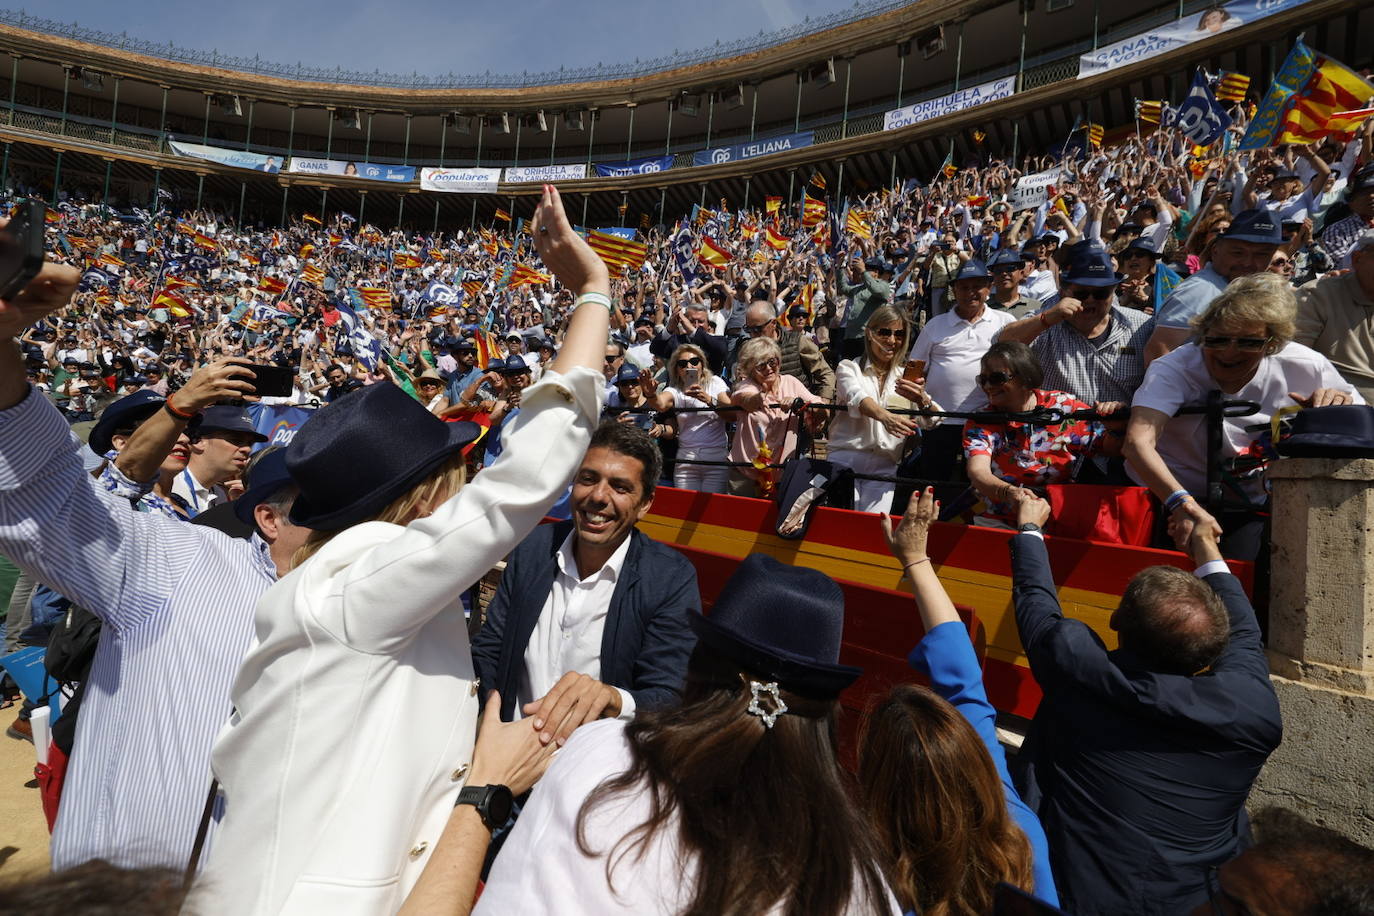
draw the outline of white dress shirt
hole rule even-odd
[[[954,309],[930,319],[920,333],[910,355],[910,359],[926,362],[926,392],[946,410],[957,412],[971,412],[987,402],[976,384],[981,359],[1004,326],[1016,320],[1008,313],[985,306],[980,316],[973,322],[960,318]],[[944,423],[964,424],[963,419],[949,418]]]
[[[565,539],[556,557],[557,571],[550,591],[526,648],[516,705],[517,717],[525,704],[543,698],[567,672],[575,671],[599,680],[601,676],[601,648],[607,613],[629,549],[630,538],[626,538],[604,566],[584,579],[579,578],[574,549],[576,534],[573,530]],[[620,719],[633,719],[636,703],[628,691],[615,687],[621,698]]]
[[[219,484],[208,486],[203,485],[187,467],[174,478],[172,493],[185,501],[193,517],[219,504],[228,500],[227,490]]]

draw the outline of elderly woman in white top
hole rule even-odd
[[[570,228],[556,191],[548,185],[529,229],[540,256],[562,283],[581,293],[561,354],[541,383],[524,391],[520,416],[506,429],[504,458],[465,486],[462,446],[475,438],[474,424],[444,424],[392,384],[376,384],[326,407],[298,432],[287,453],[287,466],[300,489],[290,518],[312,531],[291,572],[265,593],[255,615],[256,640],[232,688],[234,714],[215,745],[211,764],[226,796],[226,815],[188,905],[197,913],[379,914],[396,912],[423,869],[468,781],[476,735],[477,689],[460,595],[527,535],[566,488],[582,457],[601,409],[603,345],[608,333],[609,287],[605,265]]]
[[[1222,553],[1229,558],[1254,560],[1262,546],[1262,519],[1243,506],[1262,507],[1267,499],[1263,474],[1273,444],[1267,441],[1269,421],[1280,409],[1297,405],[1314,407],[1365,402],[1325,356],[1294,341],[1296,306],[1292,287],[1280,275],[1264,272],[1233,280],[1193,323],[1193,341],[1152,362],[1134,398],[1124,448],[1131,477],[1151,490],[1169,516],[1171,533],[1180,545],[1185,544],[1195,524],[1211,526],[1222,538]],[[1242,507],[1215,517],[1198,501],[1206,498],[1207,456],[1205,417],[1197,413],[1175,416],[1180,407],[1205,405],[1208,393],[1218,389],[1228,398],[1259,403],[1257,414],[1223,420],[1221,451],[1228,470],[1223,477],[1228,503]],[[1251,432],[1257,425],[1267,432]]]
[[[731,401],[726,384],[712,373],[703,350],[694,344],[683,344],[675,350],[667,365],[669,386],[656,395],[655,405],[660,412],[676,408],[724,408],[721,412],[702,409],[676,414],[674,418],[679,444],[674,471],[674,487],[710,493],[726,493],[729,476],[729,468],[691,464],[687,461],[726,461],[728,439],[725,421]]]
[[[882,306],[871,315],[865,327],[863,356],[856,360],[842,360],[837,367],[836,403],[847,410],[836,412],[830,426],[828,460],[863,474],[894,475],[907,439],[921,429],[929,429],[939,420],[893,413],[893,409],[940,409],[919,384],[902,378],[901,356],[905,351],[911,328],[903,312],[891,306]],[[854,509],[860,511],[886,513],[890,511],[895,485],[884,481],[856,480]]]

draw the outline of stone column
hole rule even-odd
[[[1374,845],[1374,459],[1283,459],[1269,468],[1273,499],[1268,657],[1284,720],[1284,744],[1271,756],[1252,793],[1251,807],[1275,804],[1291,809],[1367,845]]]

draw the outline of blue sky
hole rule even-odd
[[[347,0],[314,3],[284,2],[209,3],[183,0],[48,0],[26,6],[28,13],[159,42],[285,63],[421,74],[519,73],[625,62],[699,48],[789,26],[855,5],[853,0],[641,0],[637,2],[530,0],[477,4],[467,0],[406,0],[402,2]]]

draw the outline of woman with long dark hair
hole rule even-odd
[[[1044,832],[1036,816],[1020,798],[1012,784],[994,726],[995,711],[986,698],[981,670],[967,631],[933,569],[926,547],[928,530],[940,507],[929,487],[912,501],[895,532],[886,513],[880,518],[890,547],[909,577],[925,634],[909,655],[910,665],[930,678],[931,688],[905,684],[896,688],[868,714],[860,739],[859,774],[865,808],[877,835],[894,893],[905,910],[929,916],[978,916],[990,912],[994,885],[1003,881],[1058,904]]]
[[[533,794],[497,861],[475,912],[495,914],[689,914],[693,916],[753,916],[766,913],[819,916],[897,912],[880,871],[867,827],[849,799],[835,752],[837,695],[858,677],[859,669],[837,664],[843,620],[843,594],[825,575],[756,554],[745,559],[720,593],[710,618],[693,616],[698,638],[680,707],[640,713],[630,725],[613,719],[582,726],[568,741]]]

